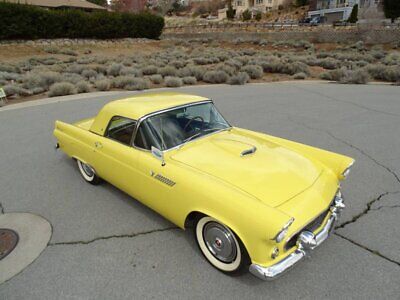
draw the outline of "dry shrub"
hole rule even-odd
[[[165,85],[168,87],[181,87],[183,84],[182,79],[178,77],[168,76],[165,79]]]
[[[193,85],[197,83],[197,81],[196,77],[192,76],[187,76],[182,78],[183,83],[189,85]]]
[[[133,78],[133,81],[125,86],[124,88],[127,90],[141,90],[148,89],[150,85],[149,81],[143,78]]]
[[[155,84],[159,84],[163,82],[163,77],[159,74],[155,74],[150,76],[150,80]]]
[[[149,65],[142,68],[142,73],[145,75],[150,75],[157,74],[158,69],[157,68],[157,67],[153,65]]]
[[[306,74],[302,72],[298,73],[297,73],[293,75],[293,78],[299,80],[303,80],[307,78],[307,74]]]
[[[56,83],[51,86],[48,93],[49,97],[61,96],[74,94],[77,92],[74,85],[68,82],[58,82],[60,83]]]
[[[87,82],[83,81],[81,81],[76,84],[77,93],[88,93],[90,90],[90,86]]]
[[[257,65],[247,65],[241,68],[242,73],[243,72],[246,72],[250,77],[250,78],[254,79],[258,79],[262,77],[264,72],[262,67]]]
[[[247,83],[250,79],[248,73],[244,72],[240,72],[237,74],[232,76],[228,79],[228,83],[231,85],[243,85]]]
[[[16,84],[11,84],[9,85],[5,85],[3,88],[3,89],[5,93],[8,97],[17,96],[27,96],[32,95],[32,93],[31,91],[20,86]]]
[[[203,67],[191,65],[189,65],[179,70],[178,73],[179,77],[185,77],[192,76],[194,77],[199,81],[203,79],[203,76],[205,72],[205,70]]]
[[[109,80],[107,79],[103,79],[96,81],[95,84],[96,89],[100,91],[106,91],[110,90],[111,84]]]
[[[178,72],[176,68],[172,66],[166,66],[158,69],[158,74],[162,75],[164,77],[168,76],[172,76],[172,77],[176,76]]]
[[[215,71],[211,70],[213,71],[208,71],[204,73],[203,77],[203,81],[210,83],[223,83],[227,82],[228,78],[229,77],[227,73],[223,71]]]
[[[107,74],[110,76],[114,76],[115,77],[120,75],[120,72],[123,67],[123,65],[119,63],[113,63],[113,64],[109,66],[107,70]]]

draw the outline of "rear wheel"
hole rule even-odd
[[[250,260],[246,250],[239,238],[225,225],[213,218],[206,216],[198,218],[195,228],[195,234],[198,245],[205,258],[207,259],[209,263],[222,272],[232,275],[240,274],[246,272],[250,263]]]
[[[77,164],[80,172],[85,181],[91,184],[95,185],[100,183],[101,181],[101,180],[96,174],[93,168],[89,165],[80,161],[81,160],[77,160]]]

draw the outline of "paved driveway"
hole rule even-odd
[[[215,86],[183,88],[179,90],[211,97],[225,117],[234,125],[279,136],[352,156],[357,161],[349,178],[342,187],[348,204],[336,234],[313,253],[311,259],[304,261],[284,276],[274,282],[263,282],[248,274],[241,277],[228,277],[215,270],[202,258],[191,233],[182,231],[158,215],[110,185],[91,186],[82,180],[74,163],[60,152],[54,151],[53,124],[56,119],[72,122],[95,114],[106,102],[131,94],[127,92],[89,95],[77,99],[47,104],[0,111],[0,201],[4,212],[31,212],[43,216],[53,224],[53,235],[49,245],[39,258],[20,274],[0,286],[0,299],[131,299],[140,297],[151,298],[241,298],[285,299],[292,298],[375,298],[400,299],[400,87],[370,85],[366,86],[308,83],[275,83],[240,86]]]

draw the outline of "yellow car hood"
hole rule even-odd
[[[271,207],[275,207],[303,192],[315,182],[323,171],[322,165],[311,161],[300,154],[270,141],[249,135],[238,129],[233,128],[229,131],[225,131],[192,141],[170,154],[172,159],[190,166],[210,175],[217,177],[257,198]],[[251,149],[256,146],[256,152],[241,157],[243,151]]]

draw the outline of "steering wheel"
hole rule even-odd
[[[200,116],[196,116],[194,117],[188,121],[186,125],[184,126],[183,131],[186,132],[186,130],[189,126],[195,119],[199,119],[202,123],[200,128],[202,129],[204,126],[204,118]]]

